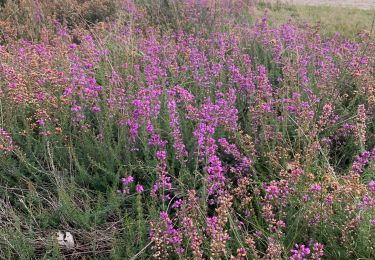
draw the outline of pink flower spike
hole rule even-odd
[[[144,191],[144,187],[142,185],[138,184],[136,186],[136,192],[138,193],[142,193]]]
[[[101,110],[99,107],[95,106],[94,106],[91,108],[93,112],[100,112]]]

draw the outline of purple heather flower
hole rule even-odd
[[[179,200],[176,200],[172,206],[172,208],[180,208],[183,202],[181,199],[177,199]]]
[[[355,160],[352,167],[352,173],[361,174],[363,173],[363,170],[366,165],[372,160],[374,160],[375,156],[375,147],[370,151],[365,151],[358,155]]]
[[[311,252],[310,248],[304,245],[295,244],[295,249],[293,249],[289,252],[291,253],[290,260],[302,260],[307,259],[307,257]]]
[[[324,245],[320,243],[314,243],[313,246],[312,250],[312,254],[311,259],[313,260],[317,260],[321,259],[324,255]]]
[[[133,182],[134,180],[135,179],[131,176],[127,176],[127,177],[121,179],[122,183],[125,185],[127,185]]]
[[[90,109],[94,112],[100,112],[101,110],[101,108],[96,106],[94,106]]]
[[[375,181],[371,181],[368,185],[370,191],[375,193]]]
[[[144,191],[144,187],[142,185],[138,184],[137,184],[135,188],[137,193],[142,193]]]
[[[77,112],[81,110],[81,106],[77,106],[79,105],[72,107],[71,110],[73,112]]]
[[[314,184],[310,186],[310,190],[314,192],[318,192],[321,191],[321,186],[318,184]]]

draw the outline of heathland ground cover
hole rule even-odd
[[[372,12],[366,10],[342,9],[334,14],[326,7],[308,7],[226,0],[152,1],[135,0],[111,1],[107,0],[17,1],[7,0],[0,3],[0,259],[13,259],[209,259],[375,259],[375,179],[374,172],[375,150],[375,44]],[[70,233],[75,243],[57,239],[57,231]],[[342,18],[350,14],[353,20],[344,22]]]

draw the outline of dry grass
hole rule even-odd
[[[372,31],[372,35],[375,36],[374,28],[372,29],[375,16],[375,10],[368,10],[334,6],[319,6],[295,5],[285,4],[285,2],[279,1],[272,3],[268,1],[258,1],[257,15],[258,17],[262,15],[265,9],[268,9],[271,22],[276,25],[279,25],[284,23],[290,19],[298,21],[302,24],[306,22],[309,23],[319,23],[323,34],[330,36],[337,32],[345,36],[352,37],[363,31]]]

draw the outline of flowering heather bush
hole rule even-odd
[[[279,27],[269,26],[267,13],[253,24],[245,19],[254,7],[251,1],[167,1],[155,2],[155,8],[141,1],[126,0],[118,8],[118,18],[93,25],[68,26],[66,22],[57,20],[41,28],[39,40],[9,35],[0,47],[0,151],[2,164],[0,178],[0,222],[0,256],[6,258],[66,257],[71,258],[88,257],[180,259],[334,259],[375,258],[375,138],[374,134],[375,120],[375,43],[367,33],[360,33],[356,39],[347,39],[337,34],[331,38],[323,38],[314,26],[297,24],[291,21]],[[76,249],[59,248],[48,231],[70,229],[76,240]]]

